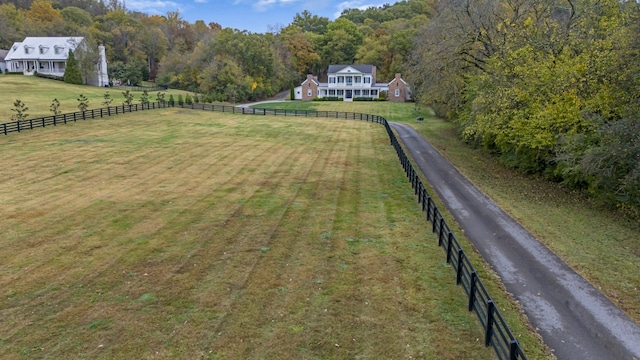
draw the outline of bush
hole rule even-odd
[[[185,100],[184,100],[187,105],[192,105],[193,103],[193,99],[188,93],[185,97]]]
[[[375,99],[368,97],[355,97],[354,96],[353,101],[372,101]]]
[[[178,99],[177,101],[179,105],[183,105],[184,104],[184,100],[182,94],[180,94],[178,95]]]
[[[60,81],[64,81],[64,77],[60,76],[52,75],[48,74],[44,74],[36,72],[34,75],[38,77],[43,78]]]

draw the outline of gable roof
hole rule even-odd
[[[368,65],[362,64],[360,65],[329,65],[328,72],[329,73],[336,73],[348,67],[350,67],[362,73],[372,74],[373,72],[374,66],[372,65]]]
[[[63,61],[67,59],[69,50],[75,50],[84,39],[83,37],[27,37],[21,42],[16,42],[9,50],[4,61],[15,60],[61,60]]]

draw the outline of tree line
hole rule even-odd
[[[640,215],[640,9],[637,1],[601,0],[441,0],[436,3],[429,21],[419,30],[410,62],[415,97],[432,105],[438,115],[452,119],[458,126],[462,138],[468,143],[492,151],[507,164],[582,189],[636,217]]]

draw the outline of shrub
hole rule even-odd
[[[174,94],[170,94],[169,100],[169,104],[170,106],[174,106],[175,102],[173,95]]]
[[[193,104],[193,100],[191,96],[188,93],[185,97],[185,100],[184,100],[187,105],[191,105]]]
[[[183,99],[182,94],[180,94],[178,95],[178,99],[177,101],[179,105],[183,105],[184,104],[184,100]]]

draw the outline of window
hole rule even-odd
[[[346,84],[348,85],[352,85],[353,81],[353,79],[350,75],[349,77],[346,77]]]
[[[319,89],[317,89],[317,95],[319,98],[321,94],[321,90]]]
[[[334,84],[336,83],[336,78],[334,77],[329,77],[329,83]]]
[[[40,54],[45,54],[48,50],[49,48],[44,46],[40,46],[39,48],[40,52]]]
[[[340,96],[344,96],[344,90],[337,90],[337,95]]]
[[[376,90],[371,90],[371,96],[376,96],[378,95],[378,91]]]
[[[59,55],[63,53],[64,49],[64,47],[59,46],[55,45],[57,46],[54,46],[54,51],[56,55]]]
[[[342,76],[338,76],[337,81],[339,83],[344,83],[344,77]]]
[[[399,97],[400,95],[400,89],[396,89],[395,92],[395,97]]]
[[[329,96],[335,96],[335,92],[337,91],[333,90],[329,90]]]
[[[368,90],[363,90],[363,96],[368,96],[370,95],[370,91]]]
[[[361,83],[361,79],[363,79],[359,76],[355,76],[354,80],[356,84],[357,84]]]
[[[356,97],[361,95],[361,90],[354,90],[354,96],[356,96]]]
[[[370,84],[371,82],[371,77],[364,77],[364,83],[366,84]]]

